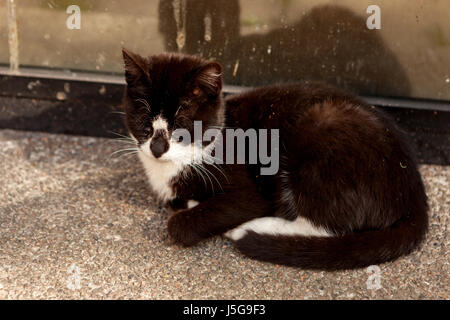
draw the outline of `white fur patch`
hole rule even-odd
[[[199,164],[204,160],[210,158],[210,153],[215,144],[212,143],[203,149],[194,144],[185,144],[174,141],[170,138],[169,143],[169,149],[159,158],[154,157],[150,149],[152,138],[139,146],[139,157],[145,169],[150,184],[153,190],[162,201],[169,201],[175,197],[171,184],[173,178],[181,174],[189,165],[194,163]],[[159,116],[152,124],[154,130],[167,130],[167,121]]]
[[[277,217],[264,217],[249,221],[236,228],[225,233],[225,236],[235,241],[242,239],[246,235],[248,231],[253,231],[259,234],[274,235],[293,235],[326,237],[332,235],[322,228],[318,228],[312,225],[312,223],[307,219],[299,216],[296,220],[292,221]]]
[[[139,153],[139,157],[143,165],[147,175],[150,184],[153,190],[158,196],[162,201],[167,201],[173,199],[175,195],[174,196],[173,192],[171,185],[171,180],[179,174],[180,174],[186,165],[169,161],[162,161],[155,158],[149,153],[151,152],[145,152],[141,149]],[[149,151],[149,142],[147,142],[143,145],[146,145]]]
[[[198,205],[199,203],[198,201],[194,200],[188,200],[187,205],[188,209],[190,209]]]
[[[152,126],[154,131],[159,130],[167,130],[168,126],[168,124],[166,120],[161,117],[159,117],[152,122]]]

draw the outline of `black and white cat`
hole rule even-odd
[[[316,84],[293,84],[259,88],[224,99],[222,95],[222,68],[219,63],[206,61],[198,57],[176,54],[163,54],[145,58],[123,49],[127,87],[124,99],[127,127],[139,150],[139,157],[147,173],[150,185],[156,196],[175,210],[168,222],[168,232],[175,241],[186,246],[194,245],[203,239],[216,235],[224,234],[232,240],[237,249],[251,258],[305,268],[331,270],[363,267],[392,260],[410,252],[418,246],[424,238],[428,227],[427,198],[415,160],[404,135],[386,115],[356,98],[332,87]],[[175,129],[183,129],[194,135],[194,121],[202,121],[202,133],[209,129],[241,128],[245,130],[253,128],[279,129],[279,171],[273,175],[260,175],[261,164],[216,164],[209,162],[212,148],[225,148],[226,140],[187,144],[174,136]]]

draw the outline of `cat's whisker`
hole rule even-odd
[[[124,142],[128,142],[136,144],[136,143],[133,139],[129,138],[113,138],[112,141]]]
[[[138,152],[134,151],[130,152],[127,152],[120,154],[116,156],[110,156],[109,159],[112,160],[110,159],[118,160],[124,158],[122,157],[126,157],[127,159],[131,156],[134,156],[138,154]]]
[[[203,162],[211,166],[220,172],[227,180],[228,182],[228,179],[224,172],[223,171],[214,161],[219,161],[221,160],[212,156],[207,156],[203,158]]]
[[[151,109],[149,104],[145,99],[141,99],[142,98],[134,100],[137,102],[141,102],[146,107],[149,112],[151,111]]]
[[[223,190],[222,186],[220,182],[217,178],[210,170],[203,166],[202,166],[204,170],[206,170],[215,180],[219,186],[222,191],[223,191]]]
[[[213,167],[221,173],[227,181],[228,182],[229,182],[228,178],[224,172],[214,161],[216,161],[220,162],[222,160],[213,156],[210,155],[206,157],[206,161],[205,162],[209,165]]]
[[[108,130],[107,132],[115,135],[121,138],[128,139],[132,139],[130,140],[134,141],[130,136],[124,135],[117,132],[112,131]]]
[[[125,156],[137,155],[136,154],[138,153],[134,152],[130,152],[128,153],[124,153],[114,157],[109,158],[112,159],[120,159]]]
[[[204,173],[206,177],[211,185],[213,193],[214,193],[214,187],[211,179],[208,174],[204,169],[204,168],[199,165],[196,165],[197,168]]]
[[[136,147],[132,147],[134,148],[125,148],[117,150],[112,153],[113,154],[123,151],[128,151],[133,150],[137,151],[140,150]]]
[[[124,115],[127,113],[120,111],[112,111],[109,113],[113,114],[117,114]]]
[[[127,152],[129,153],[125,153],[121,154],[114,159],[119,159],[123,157],[129,157],[129,156],[138,154],[138,152]]]
[[[205,181],[203,174],[195,167],[196,166],[192,164],[188,164],[203,180],[204,181],[205,189],[207,189],[207,185],[206,180]]]
[[[136,143],[134,141],[124,140],[115,139],[113,142],[115,143],[119,143],[132,146],[136,146]]]
[[[114,140],[118,140],[133,141],[133,142],[135,141],[131,138],[114,138]]]
[[[220,167],[213,163],[214,164],[209,164],[213,167],[220,172],[227,181],[229,183],[228,177],[227,177],[225,173]]]
[[[209,174],[205,168],[198,164],[196,165],[199,170],[202,171],[208,180],[211,186],[211,189],[213,193],[215,193],[213,181],[211,179]]]
[[[139,152],[139,148],[138,150],[135,146],[135,148],[126,148],[114,151],[114,152],[110,154],[110,158],[117,154],[120,154],[119,157],[123,155],[125,153],[129,154],[133,153],[137,153]],[[130,151],[132,152],[129,152]]]
[[[208,128],[217,129],[236,129],[237,127],[220,126],[218,126],[220,125],[210,125],[206,128],[210,129]]]
[[[209,181],[211,185],[212,189],[213,194],[214,192],[214,186],[212,181],[207,171],[206,169],[205,171],[205,168],[198,164],[195,164],[195,165],[199,170],[203,172]]]
[[[214,174],[208,169],[204,166],[200,164],[198,165],[203,171],[204,169],[205,174],[207,175],[211,182],[211,185],[214,193],[214,186],[212,181],[209,177],[211,174],[211,176],[217,183],[222,191],[224,191],[223,190],[222,186],[220,182]]]

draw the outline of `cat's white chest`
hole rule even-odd
[[[139,157],[143,165],[145,170],[151,187],[161,201],[168,201],[174,198],[175,196],[172,186],[172,182],[174,177],[178,176],[183,170],[185,166],[181,164],[177,164],[173,162],[169,161],[164,161],[166,162],[156,160],[149,157],[142,152],[139,152]]]

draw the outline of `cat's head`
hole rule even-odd
[[[207,61],[198,57],[178,54],[162,54],[144,58],[127,50],[123,49],[123,55],[125,66],[125,75],[127,86],[124,101],[126,116],[126,124],[130,134],[136,142],[140,151],[149,157],[158,161],[189,162],[195,147],[194,139],[189,143],[182,141],[173,134],[176,129],[186,129],[194,138],[194,121],[201,121],[203,132],[209,128],[222,127],[224,119],[224,108],[222,98],[222,68],[219,63]]]

